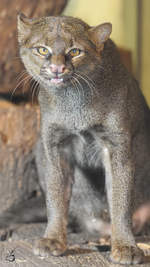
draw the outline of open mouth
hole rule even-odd
[[[54,84],[58,84],[63,82],[63,79],[61,78],[59,78],[55,77],[57,78],[53,78],[49,81]]]

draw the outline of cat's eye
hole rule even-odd
[[[69,55],[72,57],[77,57],[80,53],[81,52],[80,49],[74,48],[71,50],[70,49]]]
[[[43,47],[38,47],[37,50],[40,55],[47,56],[49,54],[49,50],[47,48]]]

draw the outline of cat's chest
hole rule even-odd
[[[41,91],[39,101],[41,107],[42,115],[44,119],[48,125],[52,124],[56,124],[61,128],[67,129],[71,132],[78,132],[86,130],[94,126],[94,125],[103,124],[106,116],[106,108],[103,102],[101,97],[97,97],[88,90],[86,87],[84,91],[76,91],[69,87],[64,90],[62,88],[62,92],[53,93],[49,99],[49,95]]]
[[[93,108],[88,108],[83,106],[83,107],[78,108],[74,107],[70,108],[69,107],[61,108],[55,108],[50,111],[51,112],[46,112],[44,115],[45,120],[49,125],[52,124],[56,124],[62,128],[64,128],[72,132],[78,132],[83,131],[93,126],[94,125],[101,124],[103,120],[104,117],[102,112],[97,110]]]

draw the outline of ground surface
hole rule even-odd
[[[69,233],[68,236],[69,246],[65,256],[59,257],[54,257],[52,256],[46,259],[39,257],[33,255],[32,250],[32,245],[35,238],[42,236],[45,226],[44,224],[30,224],[26,225],[22,225],[13,227],[10,232],[10,236],[7,241],[0,242],[0,267],[39,267],[58,267],[80,267],[78,266],[87,267],[119,267],[123,266],[110,263],[109,260],[110,247],[108,242],[105,239],[101,239],[101,243],[95,240],[88,241],[86,236],[82,234],[77,234]],[[145,263],[140,265],[135,265],[135,267],[150,267],[150,237],[142,237],[137,240],[138,244],[143,250],[146,256],[145,259]]]

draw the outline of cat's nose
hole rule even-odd
[[[60,65],[52,64],[50,65],[50,69],[52,73],[56,73],[59,74],[64,73],[64,72],[66,68],[64,64]]]

